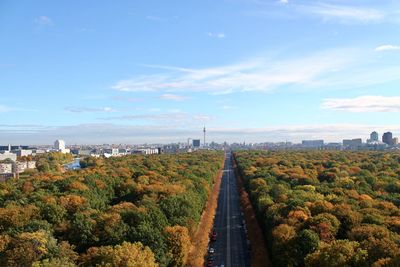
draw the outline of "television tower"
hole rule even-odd
[[[203,132],[203,147],[206,147],[206,129],[204,125]]]

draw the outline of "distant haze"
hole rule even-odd
[[[78,144],[102,144],[104,143],[123,144],[163,143],[186,142],[188,138],[198,138],[203,142],[202,127],[186,129],[182,128],[121,126],[111,124],[93,125],[85,125],[69,126],[48,128],[44,127],[37,127],[27,132],[23,131],[19,131],[11,136],[9,133],[0,132],[0,139],[3,144],[11,143],[16,144],[52,144],[55,140],[60,138],[65,140],[67,145]],[[395,134],[400,132],[400,126],[394,126],[350,125],[327,125],[315,126],[307,125],[301,126],[287,126],[253,129],[237,129],[207,128],[206,142],[248,142],[301,142],[301,140],[318,139],[323,139],[327,142],[340,142],[346,138],[361,138],[365,141],[373,130],[379,131],[380,136],[387,131],[391,131]]]

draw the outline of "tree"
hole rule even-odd
[[[296,246],[297,250],[299,253],[299,262],[302,263],[307,255],[319,249],[320,244],[320,240],[318,234],[315,232],[311,230],[305,229],[307,230],[302,230],[298,235],[296,239]]]
[[[322,266],[327,267],[334,267],[357,266],[366,266],[366,259],[368,255],[367,251],[360,248],[360,244],[358,242],[345,240],[336,240],[330,244],[326,244],[318,250],[313,253],[308,255],[305,259],[305,265],[309,267],[318,267]]]
[[[83,213],[78,213],[74,215],[69,232],[67,234],[69,241],[77,247],[78,251],[84,251],[89,247],[94,245],[98,242],[98,238],[95,234],[94,229],[95,231],[96,222],[89,214]]]
[[[311,218],[307,223],[311,229],[318,233],[321,240],[325,241],[329,241],[335,238],[340,226],[340,223],[338,219],[333,215],[329,213],[321,213],[316,216]]]
[[[281,224],[275,228],[272,232],[273,243],[272,250],[272,254],[274,258],[274,261],[277,266],[281,266],[294,265],[296,261],[295,251],[293,248],[293,242],[296,236],[296,231],[294,227],[285,224]]]
[[[122,244],[114,247],[111,246],[93,247],[88,250],[85,255],[82,256],[81,261],[83,266],[114,267],[157,267],[158,265],[155,261],[154,255],[149,247],[145,247],[140,243],[135,243],[123,242]]]
[[[43,231],[36,232],[31,232],[33,233],[24,232],[15,237],[10,240],[7,250],[4,252],[4,256],[0,258],[0,266],[30,266],[36,261],[42,258],[49,252],[50,248],[54,247],[56,243],[55,239],[48,233]]]
[[[172,254],[172,266],[180,267],[181,266],[185,266],[191,245],[191,243],[188,228],[181,226],[174,226],[172,227],[165,227],[165,233],[166,237],[168,246],[171,254]]]

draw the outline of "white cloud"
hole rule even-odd
[[[208,32],[207,35],[212,38],[215,38],[222,39],[226,38],[226,34],[221,32],[218,33]]]
[[[354,22],[368,23],[371,22],[379,22],[385,19],[385,12],[376,9],[352,6],[347,6],[328,4],[321,3],[319,4],[313,4],[298,6],[299,10],[303,12],[316,15],[321,17],[325,20],[338,20],[343,23]]]
[[[209,68],[195,69],[161,66],[163,73],[157,74],[138,76],[131,79],[118,81],[112,88],[117,91],[136,92],[163,92],[169,94],[173,92],[208,92],[214,94],[223,94],[235,92],[252,91],[270,91],[282,86],[292,85],[303,86],[313,86],[322,77],[333,73],[336,69],[340,69],[348,64],[352,60],[354,55],[343,50],[328,51],[296,59],[286,60],[279,60],[266,57],[262,57],[230,65]]]
[[[40,16],[36,18],[35,18],[34,22],[39,25],[44,26],[52,26],[53,24],[53,23],[52,19],[46,16]]]
[[[173,101],[180,102],[190,99],[190,98],[185,96],[174,94],[164,94],[160,96],[161,99]]]
[[[165,113],[159,113],[160,110],[153,110],[157,113],[139,114],[128,115],[108,117],[99,118],[100,120],[111,121],[145,121],[147,125],[150,122],[154,122],[160,125],[164,125],[173,126],[171,125],[180,126],[189,126],[203,123],[211,121],[213,117],[207,115],[201,114],[192,114],[178,110],[173,111]]]
[[[382,45],[375,48],[375,51],[379,52],[386,51],[396,50],[400,50],[400,45],[395,45],[385,44],[387,45]]]
[[[322,104],[322,109],[328,109],[341,111],[356,112],[400,112],[400,97],[395,97],[373,96],[360,96],[362,97],[343,99],[325,99]]]
[[[258,6],[257,9],[246,13],[251,16],[259,16],[271,18],[290,19],[288,20],[299,19],[303,19],[304,16],[318,18],[325,22],[348,24],[392,23],[396,24],[400,23],[399,17],[400,13],[398,4],[392,0],[375,1],[371,0],[354,0],[350,1],[340,0],[325,0],[321,1],[305,0],[298,0],[294,1],[286,0],[250,0]]]
[[[67,107],[64,109],[70,112],[77,113],[81,113],[98,112],[104,112],[108,113],[111,112],[115,112],[116,110],[110,107],[93,108],[87,107]]]

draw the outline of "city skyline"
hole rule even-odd
[[[325,144],[333,144],[344,143],[347,141],[359,140],[362,144],[370,144],[376,142],[380,144],[387,143],[384,139],[386,134],[391,134],[392,138],[389,139],[394,142],[395,138],[398,142],[398,137],[390,131],[386,131],[381,134],[375,131],[371,132],[366,138],[364,134],[357,136],[353,135],[339,140],[331,131],[331,138],[324,139],[316,135],[312,135],[312,138],[294,139],[282,139],[282,130],[276,129],[270,133],[271,135],[271,139],[275,138],[276,140],[264,139],[261,135],[265,135],[265,131],[255,131],[248,133],[245,137],[255,135],[257,139],[262,139],[261,141],[252,141],[252,139],[242,140],[237,140],[229,142],[225,139],[221,139],[231,133],[218,131],[212,134],[212,137],[210,141],[206,142],[206,146],[212,143],[220,144],[224,143],[233,144],[240,144],[244,143],[251,144],[275,143],[276,144],[289,143],[295,145],[304,144],[304,142],[321,142]],[[199,141],[202,147],[204,143],[196,132],[181,132],[182,136],[178,135],[172,142],[170,137],[165,137],[161,140],[153,137],[152,142],[100,142],[102,141],[96,142],[92,140],[92,142],[71,142],[66,145],[72,147],[76,145],[140,145],[157,145],[161,144],[165,145],[181,143],[182,144],[186,144],[193,141]],[[7,146],[28,146],[33,145],[58,147],[57,146],[44,141],[41,143],[8,143]],[[105,134],[101,133],[101,140],[103,140],[104,136],[109,136],[111,140],[112,133]],[[64,149],[65,147],[65,140],[61,140],[57,139],[55,142],[59,141],[64,142]],[[296,133],[300,132],[301,130],[297,128]],[[192,134],[191,138],[186,134]],[[127,138],[133,138],[130,134]],[[73,136],[72,135],[71,140],[77,137]],[[220,136],[220,139],[215,136]],[[205,138],[203,131],[203,138]],[[140,139],[140,132],[138,136]],[[306,134],[303,136],[310,136]]]
[[[400,136],[400,127],[397,123],[400,110],[400,97],[398,90],[400,75],[400,56],[399,25],[400,3],[352,0],[300,1],[221,0],[200,2],[154,1],[135,3],[126,0],[113,3],[55,1],[3,1],[0,5],[1,35],[6,37],[0,44],[0,139],[2,143],[25,144],[47,144],[59,138],[70,144],[129,143],[157,143],[184,142],[188,137],[202,139],[202,127],[207,126],[207,140],[221,142],[270,142],[322,139],[333,142],[348,138],[362,137],[365,141],[374,130],[382,134],[389,131],[395,136]]]

